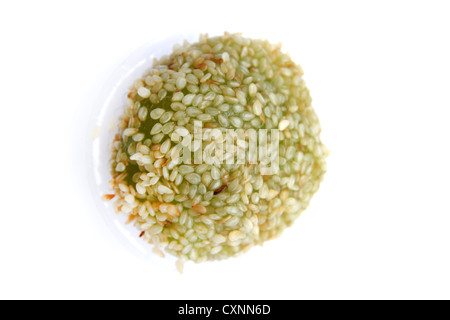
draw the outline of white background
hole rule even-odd
[[[132,1],[2,1],[0,5],[0,42],[1,133],[3,144],[1,150],[0,299],[32,298],[243,299],[389,299],[450,298],[450,150],[450,36],[449,4],[443,1]],[[160,263],[133,254],[102,220],[87,185],[91,173],[86,169],[87,149],[92,130],[89,125],[92,107],[108,78],[130,54],[154,38],[184,32],[188,29],[202,32],[239,31],[281,42],[303,68],[323,129],[322,139],[332,152],[328,161],[329,171],[321,188],[307,211],[282,237],[239,258],[218,263],[186,264],[184,275],[179,275],[171,264]]]

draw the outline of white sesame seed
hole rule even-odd
[[[179,77],[176,82],[176,85],[179,90],[185,89],[184,88],[186,85],[186,79],[183,77]]]
[[[164,124],[168,122],[172,119],[174,113],[170,111],[169,112],[165,112],[160,118],[160,120],[159,118],[161,124]]]
[[[150,113],[150,117],[155,120],[159,119],[163,114],[164,114],[165,110],[160,108],[155,108],[157,109],[153,109]]]
[[[237,117],[230,117],[230,119],[229,119],[231,124],[236,128],[242,128],[243,124],[243,122],[241,118]]]
[[[243,233],[241,231],[237,230],[230,232],[229,237],[230,241],[237,241],[239,240],[243,237]]]
[[[262,105],[260,101],[258,100],[256,100],[253,105],[253,112],[256,116],[260,116],[262,113]]]
[[[186,128],[180,127],[178,127],[175,131],[180,137],[184,137],[188,135],[189,133],[189,132]]]
[[[161,145],[160,150],[160,151],[162,154],[166,154],[169,150],[171,146],[171,142],[170,139],[168,139]]]
[[[152,235],[160,234],[163,229],[163,227],[161,225],[157,224],[153,226],[149,229],[149,233]]]
[[[280,121],[279,126],[279,130],[282,131],[283,131],[288,128],[290,124],[289,120],[285,120],[287,119]]]
[[[138,90],[138,95],[143,98],[146,98],[150,97],[151,92],[150,91],[150,90],[145,87],[140,87]]]
[[[126,136],[132,136],[139,132],[139,129],[133,128],[127,128],[126,130],[125,128],[123,135]]]
[[[190,183],[195,185],[200,183],[201,179],[200,175],[196,173],[190,173],[185,176],[185,179]]]
[[[249,94],[252,98],[256,96],[257,90],[257,86],[253,83],[252,82],[249,86]]]
[[[115,169],[115,171],[120,172],[126,171],[125,170],[126,168],[124,164],[123,163],[119,163],[119,165],[118,163]]]
[[[211,175],[212,179],[216,180],[220,179],[220,172],[218,168],[214,166],[213,166],[211,170]]]
[[[151,186],[156,185],[156,183],[159,181],[160,177],[158,176],[156,176],[152,178],[151,179],[149,182],[150,187]]]
[[[220,234],[215,234],[212,238],[213,243],[217,244],[221,244],[226,242],[227,238]]]
[[[150,133],[151,135],[155,135],[161,132],[163,126],[159,123],[156,123],[152,128]]]
[[[169,188],[163,185],[159,185],[158,188],[158,192],[161,194],[172,194],[174,193],[173,190],[169,189]]]

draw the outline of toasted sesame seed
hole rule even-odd
[[[176,205],[169,205],[167,209],[167,213],[171,216],[179,216],[181,215],[180,211]]]
[[[207,210],[204,206],[200,205],[194,205],[192,208],[196,211],[201,214],[205,214],[207,211]]]

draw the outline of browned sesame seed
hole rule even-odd
[[[221,193],[227,189],[229,187],[226,185],[224,185],[222,186],[216,190],[214,191],[214,195],[217,195]]]
[[[115,196],[114,194],[107,194],[103,196],[103,200],[105,201],[109,201],[113,199]]]

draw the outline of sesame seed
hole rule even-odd
[[[237,241],[239,240],[243,237],[243,233],[241,231],[237,230],[230,232],[229,237],[230,241]]]
[[[236,128],[242,128],[243,124],[243,122],[241,118],[237,117],[230,117],[230,119],[229,120],[232,125]]]
[[[191,173],[187,175],[186,174],[185,178],[189,183],[194,184],[199,184],[201,180],[201,179],[200,175],[196,173]]]
[[[253,105],[253,112],[256,116],[260,116],[262,113],[262,105],[260,101],[258,100],[256,100]]]
[[[156,123],[151,130],[150,134],[153,135],[155,135],[161,132],[163,126],[159,123]]]
[[[175,131],[180,137],[184,137],[188,135],[189,133],[189,132],[186,128],[180,127],[175,130]]]
[[[167,187],[163,185],[159,185],[158,188],[158,192],[161,194],[173,194],[174,192],[170,189]]]
[[[257,90],[257,88],[255,84],[253,83],[252,82],[249,86],[249,94],[252,98],[256,96]]]
[[[164,114],[165,110],[160,108],[155,108],[157,109],[153,109],[150,113],[150,117],[155,120],[159,119],[163,114]]]
[[[282,120],[279,124],[279,130],[281,131],[285,131],[283,130],[287,129],[290,124],[289,120]]]
[[[143,98],[147,98],[150,97],[151,92],[150,91],[150,90],[144,87],[140,87],[138,90],[138,95]]]
[[[179,77],[176,82],[176,85],[179,90],[185,89],[184,88],[186,85],[186,79],[183,77]]]

